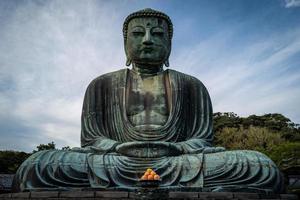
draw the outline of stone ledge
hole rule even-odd
[[[79,200],[93,200],[100,199],[98,200],[111,199],[120,200],[131,199],[135,199],[137,198],[136,194],[132,192],[120,191],[59,191],[45,191],[41,192],[34,192],[14,193],[0,194],[0,200],[15,200],[26,199],[39,200],[37,199],[68,200],[72,199]],[[264,195],[253,193],[242,193],[220,192],[169,192],[169,199],[183,199],[206,200],[266,200],[298,200],[297,195],[289,194],[280,194]]]

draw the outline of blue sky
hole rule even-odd
[[[201,80],[209,90],[213,104],[214,112],[234,112],[241,116],[247,116],[251,114],[282,113],[296,123],[300,123],[300,0],[161,0],[157,1],[123,0],[104,1],[46,0],[25,1],[19,0],[1,0],[0,6],[0,149],[12,149],[30,152],[39,144],[53,141],[60,147],[68,145],[74,147],[80,145],[80,119],[83,96],[88,83],[99,75],[125,67],[125,56],[123,48],[122,25],[125,18],[131,12],[148,7],[163,11],[171,17],[174,27],[173,47],[170,59],[170,68],[193,75]]]

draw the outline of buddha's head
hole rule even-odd
[[[125,50],[127,58],[126,64],[128,67],[131,63],[136,64],[148,66],[161,66],[164,64],[168,67],[170,62],[168,61],[171,50],[171,41],[173,33],[173,26],[171,21],[169,17],[165,14],[159,11],[154,10],[150,8],[138,11],[131,14],[127,17],[123,25],[123,31]]]

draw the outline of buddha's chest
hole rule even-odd
[[[129,80],[128,89],[126,95],[126,99],[127,115],[129,119],[134,126],[142,126],[146,125],[154,127],[163,125],[166,121],[169,114],[167,104],[167,98],[164,78],[163,74],[155,76],[142,77],[136,74],[131,73]]]

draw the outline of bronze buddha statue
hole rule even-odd
[[[74,148],[68,151],[58,150],[41,151],[34,154],[23,163],[15,176],[14,187],[16,191],[53,190],[68,190],[76,188],[123,189],[136,189],[138,180],[147,168],[153,168],[160,176],[162,181],[160,187],[165,187],[171,189],[186,189],[200,191],[204,189],[212,191],[260,191],[283,192],[283,181],[280,171],[270,159],[261,153],[253,151],[226,151],[221,147],[213,147],[212,116],[212,105],[207,89],[197,78],[172,70],[162,68],[170,66],[168,60],[171,50],[171,43],[173,32],[173,26],[169,17],[164,13],[151,9],[145,9],[129,14],[124,23],[123,30],[125,49],[127,59],[126,66],[132,65],[132,69],[124,69],[99,76],[90,83],[85,94],[82,112],[81,148]]]

